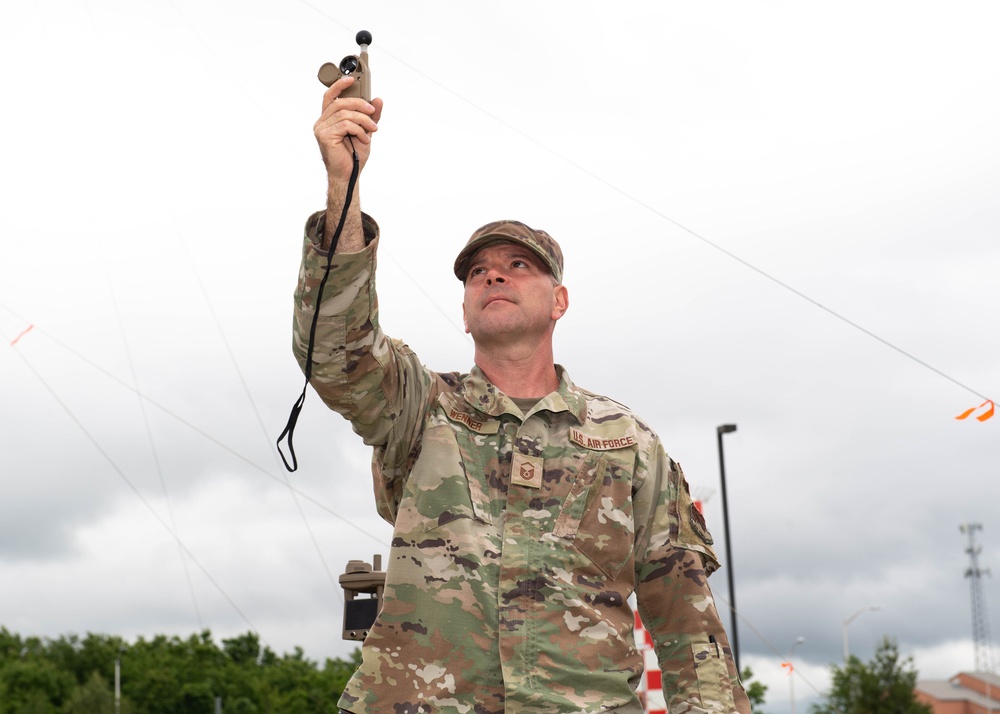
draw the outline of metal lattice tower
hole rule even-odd
[[[973,626],[973,636],[975,652],[975,672],[992,673],[991,648],[991,641],[988,621],[982,585],[982,575],[991,575],[990,569],[980,569],[978,559],[982,547],[975,545],[975,532],[982,529],[982,525],[977,523],[960,524],[960,532],[968,534],[969,544],[965,551],[969,555],[970,565],[965,572],[965,577],[970,579]]]

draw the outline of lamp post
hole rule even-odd
[[[741,672],[739,661],[739,649],[736,608],[734,585],[733,556],[731,545],[724,460],[723,439],[723,434],[737,431],[736,424],[724,424],[717,427],[717,435],[719,456],[720,474],[724,528],[724,537],[728,570],[728,583],[732,628],[730,639],[734,661],[737,673]]]
[[[121,710],[121,656],[127,651],[125,645],[120,643],[116,654],[114,672],[114,714],[120,714]]]
[[[844,620],[842,628],[843,638],[844,661],[847,663],[849,659],[848,634],[848,626],[861,614],[868,611],[873,611],[880,610],[884,607],[881,605],[868,605],[857,610]]]
[[[114,710],[115,714],[120,714],[120,654],[115,660],[114,681],[115,688],[114,691]]]
[[[785,662],[784,664],[787,665],[788,669],[790,692],[790,707],[791,714],[795,714],[794,679],[794,668],[791,662],[791,657],[792,653],[797,646],[805,641],[805,637],[799,636],[791,646],[786,655]]]

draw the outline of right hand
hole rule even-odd
[[[347,184],[353,168],[352,146],[346,137],[351,136],[359,161],[359,170],[364,168],[370,153],[372,133],[377,130],[383,104],[380,98],[373,99],[370,104],[360,97],[343,98],[339,95],[356,80],[348,76],[338,80],[324,93],[322,113],[314,125],[314,131],[327,171],[330,186]]]

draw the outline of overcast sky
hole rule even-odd
[[[945,678],[974,666],[966,542],[960,523],[980,523],[981,566],[1000,574],[1000,419],[956,421],[954,416],[1000,394],[1000,42],[1000,6],[993,2],[703,3],[360,3],[276,0],[7,0],[0,7],[3,107],[0,136],[0,624],[23,635],[193,633],[208,627],[218,639],[254,629],[279,654],[300,645],[311,659],[346,655],[354,645],[339,640],[343,601],[335,579],[349,559],[388,553],[389,528],[375,515],[367,450],[342,419],[310,393],[295,436],[300,469],[288,477],[272,448],[303,381],[290,350],[291,307],[304,220],[324,203],[324,174],[311,129],[321,105],[318,65],[356,51],[355,31],[370,29],[373,90],[386,104],[360,194],[382,229],[379,284],[385,330],[409,343],[433,370],[469,369],[473,346],[460,327],[461,287],[450,272],[453,257],[476,226],[513,217],[550,232],[563,244],[571,306],[556,333],[556,356],[578,384],[629,404],[653,426],[701,496],[725,566],[712,580],[723,611],[734,571],[743,661],[770,687],[768,711],[788,711],[788,680],[779,665],[794,642],[799,708],[828,685],[829,665],[842,659],[844,619],[873,604],[849,626],[851,652],[869,660],[883,635],[893,637],[924,678]],[[724,439],[733,554],[724,552],[716,426],[738,424]],[[990,618],[1000,628],[1000,586],[983,580]]]

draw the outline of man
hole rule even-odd
[[[356,713],[642,712],[635,688],[642,673],[642,658],[634,646],[629,598],[635,591],[644,626],[653,634],[670,712],[750,712],[706,578],[718,566],[704,521],[694,506],[679,466],[666,455],[656,435],[624,406],[576,387],[553,358],[552,331],[568,307],[561,250],[551,235],[514,221],[493,222],[475,232],[455,261],[455,274],[464,283],[463,320],[475,343],[475,365],[469,374],[432,372],[401,342],[389,339],[380,330],[374,279],[379,236],[376,222],[361,212],[357,190],[351,196],[321,302],[312,361],[312,385],[328,405],[346,417],[373,450],[373,472],[378,512],[394,525],[383,607],[362,648],[362,663],[339,701],[343,710]],[[325,275],[331,238],[345,208],[354,150],[363,170],[383,103],[339,96],[354,81],[347,77],[330,86],[314,129],[328,173],[328,207],[308,220],[296,302],[294,352],[304,368],[320,279]]]

